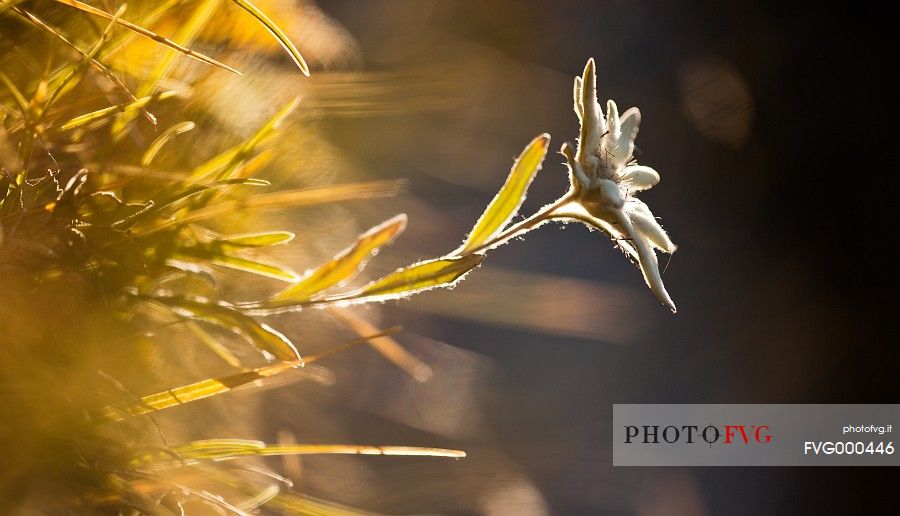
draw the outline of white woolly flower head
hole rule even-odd
[[[664,287],[660,274],[655,250],[671,253],[677,249],[645,203],[634,197],[635,193],[651,188],[659,182],[660,176],[654,169],[637,164],[633,156],[635,138],[638,133],[641,117],[639,109],[633,106],[620,115],[616,104],[611,100],[607,101],[605,117],[597,98],[595,65],[592,58],[587,64],[581,77],[576,77],[574,83],[574,110],[581,124],[577,149],[573,150],[570,144],[564,144],[561,152],[566,158],[570,173],[572,203],[566,209],[556,211],[556,217],[576,219],[605,232],[638,264],[648,285],[658,298],[674,312],[676,307]]]

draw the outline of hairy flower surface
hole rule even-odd
[[[571,188],[568,197],[572,201],[553,210],[553,218],[575,219],[607,233],[639,266],[647,284],[661,302],[675,312],[676,308],[663,283],[655,250],[671,253],[677,248],[657,221],[646,204],[635,197],[634,193],[651,188],[659,182],[660,175],[650,167],[638,165],[633,157],[634,145],[640,122],[640,111],[634,106],[620,115],[614,102],[609,99],[605,117],[597,99],[595,65],[592,58],[587,64],[582,77],[576,77],[574,85],[574,109],[581,123],[580,134],[576,151],[568,143],[563,145],[561,152],[566,158],[570,173]]]

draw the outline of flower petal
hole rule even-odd
[[[552,220],[572,220],[584,223],[589,228],[599,230],[606,234],[636,264],[638,261],[638,255],[636,251],[629,241],[629,237],[621,232],[615,221],[608,221],[596,216],[592,214],[582,205],[576,201],[572,201],[554,209],[550,217]]]
[[[581,77],[575,77],[573,90],[574,110],[580,122],[581,122],[583,118],[584,108],[582,101],[582,81]]]
[[[625,210],[637,231],[647,238],[650,243],[655,247],[663,251],[671,254],[678,248],[670,239],[657,220],[652,214],[646,204],[639,200],[635,199],[631,199],[626,203]]]
[[[607,128],[610,134],[613,135],[613,139],[617,140],[621,130],[621,126],[620,119],[616,103],[611,99],[607,101],[607,114],[606,116]]]
[[[660,180],[659,174],[653,169],[647,166],[633,165],[625,168],[619,180],[620,182],[625,183],[629,190],[633,192],[646,190],[656,185]]]
[[[631,158],[634,147],[634,142],[637,136],[640,122],[640,110],[636,107],[632,107],[625,111],[621,116],[621,122],[620,131],[618,135],[617,143],[618,151],[625,154],[625,161]]]
[[[631,218],[622,210],[618,210],[619,218],[619,223],[622,227],[625,234],[629,236],[638,256],[638,264],[644,277],[645,282],[658,299],[675,313],[676,309],[675,305],[665,288],[660,273],[656,255],[645,235],[639,232],[632,223]]]
[[[581,82],[581,108],[583,115],[578,150],[578,160],[582,161],[599,147],[601,137],[606,131],[606,124],[599,104],[597,100],[595,65],[592,57],[586,64]]]

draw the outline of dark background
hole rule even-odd
[[[639,274],[602,236],[576,228],[560,231],[547,227],[490,254],[482,269],[502,267],[633,288],[637,295],[628,324],[640,329],[621,343],[466,320],[414,310],[415,301],[384,307],[383,320],[402,323],[408,331],[486,356],[495,368],[472,408],[483,414],[491,448],[519,466],[541,494],[549,511],[558,514],[788,514],[861,513],[866,505],[889,498],[896,475],[874,468],[778,468],[612,469],[610,451],[611,403],[885,403],[898,402],[896,316],[896,140],[895,25],[890,14],[858,2],[840,8],[779,2],[501,2],[338,1],[320,5],[359,41],[365,70],[435,69],[440,77],[413,94],[455,99],[439,109],[324,121],[358,162],[376,176],[410,178],[412,200],[398,201],[412,218],[404,249],[420,259],[449,250],[463,236],[505,176],[511,159],[535,135],[546,130],[553,135],[552,149],[575,137],[577,126],[571,107],[571,79],[591,56],[597,58],[600,96],[641,107],[640,161],[661,171],[662,184],[642,195],[679,246],[663,277],[680,310],[671,317],[644,288]],[[687,97],[709,93],[684,87],[685,67],[710,62],[733,72],[745,85],[749,98],[727,100],[705,119],[687,115]],[[443,495],[476,476],[477,483],[497,475],[474,443],[463,441],[468,465],[429,467],[426,484],[440,485]],[[443,512],[467,505],[395,483],[373,508],[395,511],[431,509]],[[533,210],[562,193],[566,181],[559,158],[550,155],[522,211]],[[746,119],[745,135],[717,141],[697,125],[715,118]],[[478,296],[480,270],[457,290]],[[417,218],[420,202],[431,207]]]

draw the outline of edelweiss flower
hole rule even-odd
[[[571,188],[566,197],[569,202],[553,210],[553,218],[575,219],[606,232],[639,266],[647,284],[659,299],[675,313],[676,308],[661,279],[655,248],[671,254],[676,247],[659,224],[646,204],[634,197],[634,193],[648,189],[660,182],[659,174],[651,168],[637,164],[633,157],[634,143],[640,121],[640,111],[634,106],[620,116],[615,103],[609,99],[605,118],[597,100],[595,66],[592,58],[587,64],[582,77],[576,77],[574,87],[574,109],[581,123],[577,150],[573,151],[570,144],[564,144],[561,151],[566,158],[570,173]]]

